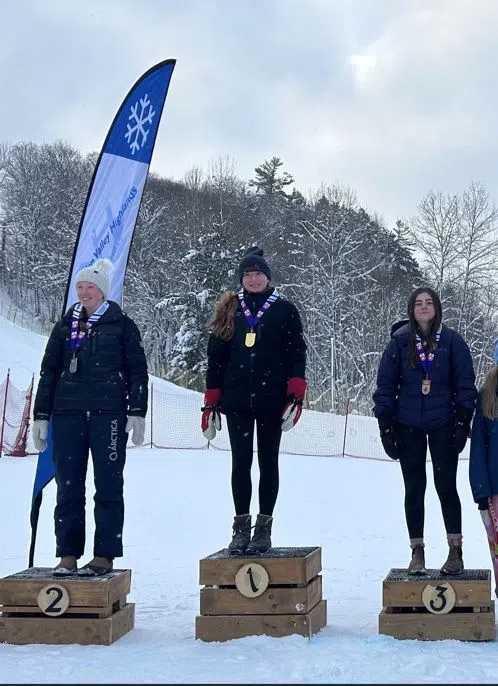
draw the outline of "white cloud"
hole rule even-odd
[[[228,155],[235,160],[238,175],[250,179],[256,166],[269,156],[279,155],[303,192],[336,181],[352,186],[365,206],[391,220],[414,213],[418,201],[431,187],[457,193],[475,178],[483,181],[493,197],[497,184],[495,124],[497,104],[494,69],[498,54],[498,4],[493,0],[376,0],[375,4],[358,0],[242,0],[232,3],[221,0],[145,0],[138,5],[130,0],[88,0],[82,3],[20,1],[4,6],[0,37],[0,86],[2,90],[1,139],[45,141],[63,138],[83,151],[99,150],[117,108],[135,80],[150,66],[170,56],[177,60],[151,166],[161,175],[179,178],[195,163],[206,168],[212,158]]]

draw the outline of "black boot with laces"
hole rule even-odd
[[[253,536],[246,549],[246,555],[256,555],[264,553],[270,549],[272,544],[271,539],[271,533],[273,517],[265,514],[258,514],[256,522]]]
[[[237,555],[241,555],[245,554],[247,545],[250,541],[251,533],[251,514],[245,514],[243,515],[237,515],[234,517],[233,528],[233,534],[232,539],[228,547],[229,554]]]

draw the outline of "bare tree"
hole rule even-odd
[[[418,208],[418,215],[409,222],[410,237],[425,269],[430,281],[441,295],[441,299],[444,301],[447,291],[453,285],[461,252],[461,239],[458,200],[456,195],[450,196],[431,190],[422,200]]]
[[[498,238],[497,231],[498,211],[495,205],[491,203],[488,192],[481,183],[472,183],[459,200],[459,239],[460,245],[458,277],[458,303],[456,325],[461,334],[466,338],[472,333],[476,310],[484,283],[489,290],[489,283],[497,281],[496,268],[496,259],[498,255]]]

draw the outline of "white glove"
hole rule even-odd
[[[298,421],[302,413],[302,401],[296,401],[292,402],[289,402],[284,409],[282,416],[282,431],[288,431],[294,427]]]
[[[127,422],[125,431],[128,435],[132,430],[132,440],[133,444],[138,446],[142,444],[144,440],[146,422],[144,417],[138,416],[129,416]]]
[[[39,452],[44,452],[47,447],[47,441],[49,420],[39,419],[33,421],[31,432],[36,450]]]

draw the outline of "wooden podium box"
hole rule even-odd
[[[322,598],[321,547],[277,547],[260,556],[231,556],[226,548],[200,560],[200,615],[196,616],[195,638],[205,641],[222,641],[253,635],[266,635],[276,637],[298,634],[309,638],[327,624],[327,602]]]
[[[383,608],[379,615],[379,633],[389,635],[399,639],[412,639],[433,640],[454,639],[468,641],[496,641],[495,609],[494,602],[491,598],[491,571],[483,569],[467,569],[460,575],[441,575],[440,570],[430,569],[425,577],[410,575],[407,569],[392,569],[383,581],[382,598]]]
[[[103,576],[95,577],[72,576],[66,577],[53,577],[52,568],[33,567],[0,579],[0,642],[15,644],[55,644],[110,645],[134,628],[134,603],[127,603],[126,597],[130,590],[131,582],[131,570],[114,570]]]

